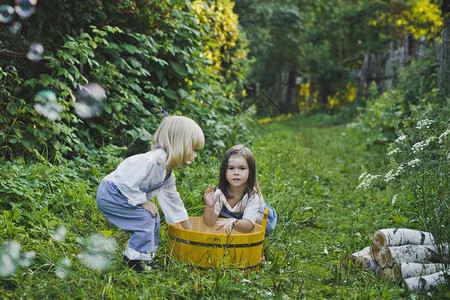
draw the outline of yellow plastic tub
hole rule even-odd
[[[258,267],[262,253],[268,214],[268,209],[265,210],[262,225],[256,224],[252,231],[248,233],[241,233],[234,230],[229,234],[222,230],[217,231],[214,226],[207,226],[203,221],[203,217],[189,217],[193,230],[189,230],[183,229],[179,223],[168,223],[168,250],[170,255],[177,260],[197,267],[200,269],[208,269],[220,267],[229,268],[235,268],[249,270],[255,269]]]

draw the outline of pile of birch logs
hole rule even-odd
[[[351,255],[351,260],[363,269],[373,271],[376,275],[400,284],[408,291],[427,291],[436,287],[439,283],[444,282],[444,273],[449,274],[450,265],[445,265],[439,255],[432,234],[428,232],[402,228],[389,228],[376,231],[373,236],[373,244]],[[440,254],[448,256],[448,244],[440,248]]]

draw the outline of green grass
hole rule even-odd
[[[248,274],[233,270],[222,269],[201,273],[167,257],[167,236],[165,224],[162,229],[158,259],[161,269],[140,275],[122,267],[120,257],[129,236],[107,222],[98,211],[95,202],[96,186],[104,174],[120,161],[120,157],[104,155],[93,160],[77,159],[58,165],[46,163],[27,164],[22,161],[2,162],[0,172],[5,175],[0,182],[0,225],[3,241],[15,240],[21,244],[23,252],[35,250],[34,263],[28,268],[20,268],[12,275],[0,277],[0,298],[48,299],[114,299],[195,298],[218,299],[230,298],[337,299],[387,299],[410,298],[399,286],[375,277],[373,273],[362,271],[347,263],[346,256],[371,244],[372,233],[378,229],[402,225],[396,223],[396,215],[391,206],[392,195],[387,191],[365,191],[357,189],[359,175],[364,171],[383,168],[386,163],[382,153],[364,148],[363,135],[332,118],[317,115],[307,118],[297,117],[255,126],[253,143],[249,145],[256,157],[259,183],[266,201],[277,209],[279,219],[274,234],[267,239],[265,253],[267,260],[258,271]],[[203,208],[202,194],[207,185],[217,183],[220,159],[200,154],[192,167],[176,171],[178,189],[191,215],[201,215]],[[118,247],[113,253],[110,268],[100,271],[81,265],[78,255],[83,251],[83,239],[100,231],[116,239]],[[65,257],[72,261],[67,277],[59,278],[55,272]],[[52,234],[62,225],[68,230],[64,240],[59,242],[52,238]]]

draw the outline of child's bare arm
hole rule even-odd
[[[215,204],[218,199],[221,195],[221,194],[214,195],[214,186],[208,186],[208,187],[205,192],[204,196],[205,202],[206,203],[203,215],[203,219],[205,223],[209,226],[213,226],[214,224],[217,220],[218,216],[215,214],[214,209]]]
[[[192,230],[192,226],[189,220],[190,219],[180,222],[181,226],[185,229],[188,230]]]
[[[216,230],[224,229],[224,230],[228,231],[232,229],[245,233],[251,231],[254,227],[253,223],[249,220],[244,218],[237,220],[239,219],[231,218],[226,218],[228,219],[221,220],[217,222],[217,225]]]

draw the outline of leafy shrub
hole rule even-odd
[[[246,67],[246,49],[237,27],[237,17],[232,11],[232,2],[217,4],[200,1],[193,3],[181,1],[162,2],[154,1],[83,2],[72,7],[65,7],[61,1],[54,0],[55,7],[64,7],[67,19],[52,19],[48,11],[37,9],[34,20],[36,26],[42,28],[48,25],[48,20],[56,20],[52,27],[58,27],[58,22],[69,22],[73,27],[65,25],[46,36],[44,32],[37,32],[37,37],[45,47],[45,58],[34,65],[19,59],[12,59],[10,68],[0,68],[0,79],[4,83],[0,95],[1,99],[9,99],[1,103],[0,124],[5,128],[0,137],[2,153],[6,158],[40,156],[51,159],[61,155],[68,157],[112,144],[128,146],[127,154],[146,151],[154,131],[166,113],[187,115],[197,121],[203,128],[208,141],[207,146],[213,153],[231,142],[234,136],[246,138],[245,124],[251,115],[240,113],[240,99]],[[93,82],[99,84],[105,89],[107,96],[101,116],[91,119],[82,119],[74,113],[76,95],[81,86]],[[56,94],[57,102],[63,110],[60,120],[48,120],[33,109],[35,94],[43,90],[51,90]],[[27,30],[20,34],[24,41],[32,41],[31,33]],[[82,17],[78,19],[72,17],[81,12]],[[13,47],[7,41],[2,47]]]
[[[387,155],[390,159],[389,166],[383,170],[378,170],[362,173],[360,187],[366,188],[381,187],[386,187],[393,192],[392,204],[398,214],[397,220],[398,225],[417,228],[431,232],[434,236],[440,251],[442,245],[448,245],[450,238],[449,196],[450,152],[449,128],[450,103],[449,98],[442,97],[436,85],[436,73],[437,69],[436,56],[431,55],[423,59],[412,63],[401,75],[397,86],[393,89],[370,102],[360,117],[359,126],[368,135],[367,144],[373,143],[377,140],[381,140],[387,149]],[[447,254],[443,259],[448,263],[450,258]]]

